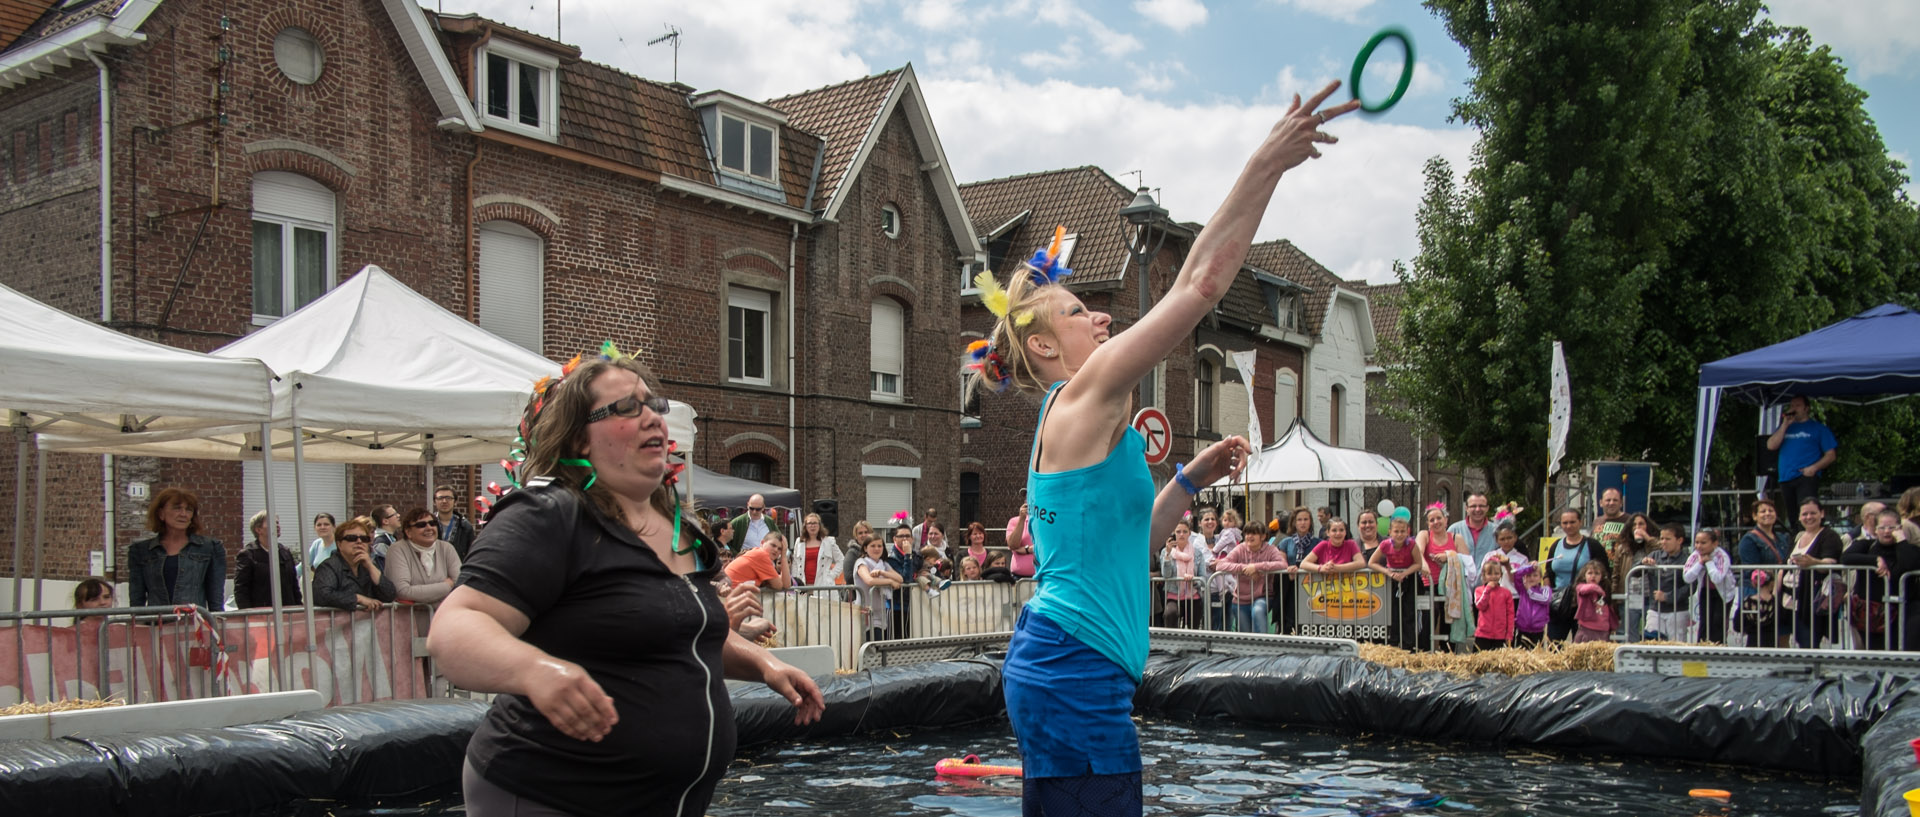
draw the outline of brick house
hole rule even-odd
[[[1409,507],[1418,507],[1432,501],[1446,502],[1454,519],[1462,518],[1466,493],[1487,489],[1487,482],[1481,469],[1463,467],[1447,460],[1436,436],[1416,434],[1411,424],[1388,415],[1382,396],[1387,367],[1395,366],[1392,353],[1400,338],[1399,325],[1401,283],[1365,286],[1361,290],[1367,296],[1379,345],[1367,377],[1370,386],[1366,425],[1375,450],[1400,461],[1412,469],[1418,481],[1417,485],[1385,490],[1368,489],[1366,502],[1373,503],[1384,497]]]
[[[958,387],[926,339],[956,337],[959,270],[979,253],[910,68],[770,103],[646,80],[583,59],[576,48],[476,17],[432,14],[404,0],[280,3],[263,12],[194,0],[36,2],[31,21],[12,3],[0,21],[0,249],[13,259],[0,281],[32,296],[138,336],[201,351],[218,347],[307,302],[372,262],[448,309],[554,360],[615,340],[653,366],[668,393],[702,415],[695,460],[717,470],[798,486],[805,495],[865,504],[865,474],[906,481],[915,503],[951,504]],[[144,503],[127,499],[130,485],[194,487],[208,532],[237,549],[262,479],[256,463],[50,456],[47,576],[72,579],[95,572],[88,553],[113,540],[110,566],[144,530]],[[363,514],[374,503],[416,504],[426,495],[419,468],[323,465],[309,468],[309,508]],[[860,371],[842,336],[888,317],[898,353]],[[496,474],[460,466],[433,475],[470,493]],[[283,544],[306,541],[308,526],[282,509]],[[111,538],[102,534],[107,502],[117,505]],[[0,532],[12,535],[11,505],[0,509]]]

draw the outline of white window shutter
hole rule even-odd
[[[887,532],[892,526],[892,516],[902,511],[912,512],[914,479],[889,477],[866,477],[866,520],[886,539]]]
[[[513,223],[496,221],[480,225],[477,231],[478,277],[477,308],[478,324],[485,329],[536,354],[543,354],[542,307],[543,277],[543,248],[541,239],[530,230]]]
[[[278,518],[281,532],[278,542],[304,558],[306,545],[313,540],[311,518],[321,512],[332,513],[338,522],[357,514],[347,507],[346,486],[346,464],[307,462],[301,473],[306,499],[306,518],[301,519],[295,495],[294,467],[290,451],[276,453],[286,453],[286,458],[276,458],[272,464],[274,509],[271,515]],[[247,519],[264,507],[265,499],[261,463],[256,460],[243,461],[243,513],[238,525],[246,542],[251,540],[251,532],[244,530]]]
[[[331,190],[318,182],[297,174],[280,171],[264,171],[253,177],[253,212],[258,215],[309,222],[314,224],[332,226],[335,219],[335,197]]]
[[[873,301],[871,328],[871,371],[899,375],[903,375],[904,349],[904,317],[902,308],[897,302],[884,298]]]

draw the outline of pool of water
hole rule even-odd
[[[1148,720],[1141,723],[1146,813],[1179,815],[1287,815],[1291,817],[1384,817],[1388,815],[1563,815],[1571,817],[1646,815],[1835,815],[1859,813],[1857,784],[1662,760],[1550,754],[1527,749],[1500,750],[1272,728],[1242,728],[1220,723],[1190,724]],[[1008,725],[1003,721],[974,728],[890,733],[766,747],[737,757],[707,813],[715,817],[810,814],[1019,817],[1019,779],[936,779],[932,767],[940,758],[977,754],[986,763],[1013,765],[1020,761]],[[1723,789],[1733,796],[1725,802],[1690,798],[1689,789]],[[1419,804],[1445,797],[1438,806]]]

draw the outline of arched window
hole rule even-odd
[[[871,396],[877,399],[899,401],[903,396],[902,382],[904,378],[904,308],[896,301],[885,297],[876,299],[872,304],[870,346]]]
[[[254,175],[252,185],[252,250],[254,323],[264,324],[294,311],[323,294],[334,284],[334,246],[336,207],[334,192],[312,179],[289,172],[267,171]]]
[[[1342,427],[1346,409],[1346,391],[1344,386],[1335,384],[1331,390],[1331,397],[1329,409],[1329,443],[1336,446],[1342,445]]]
[[[1274,433],[1276,437],[1284,435],[1298,414],[1298,379],[1293,371],[1286,369],[1276,370],[1275,381],[1275,415]]]
[[[1196,432],[1203,434],[1212,434],[1216,424],[1215,411],[1217,380],[1217,367],[1211,359],[1202,359],[1197,363],[1196,376],[1196,395],[1195,408]]]
[[[740,454],[729,461],[729,472],[732,477],[770,484],[774,466],[772,459],[765,455],[754,453]]]
[[[477,273],[476,313],[479,326],[538,355],[543,350],[543,242],[539,236],[521,225],[505,221],[491,221],[479,225],[476,231]]]

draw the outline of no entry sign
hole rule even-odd
[[[1137,413],[1131,424],[1145,439],[1145,459],[1150,464],[1159,464],[1168,457],[1172,444],[1171,426],[1166,414],[1157,408],[1147,407]]]

